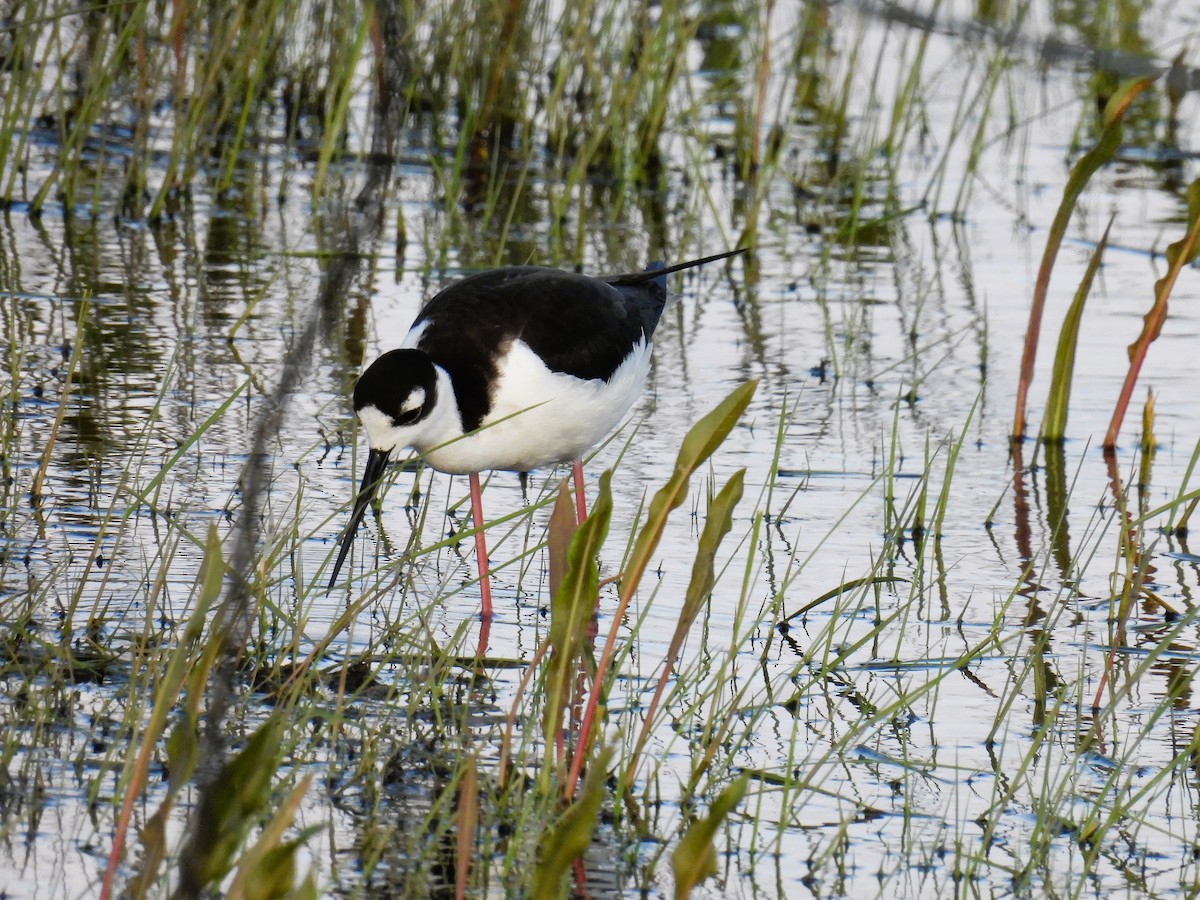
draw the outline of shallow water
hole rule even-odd
[[[1116,213],[1110,245],[1084,319],[1063,454],[1026,444],[1016,464],[1007,441],[1032,283],[1074,151],[1092,139],[1087,68],[1075,56],[1046,63],[1035,50],[1047,35],[1083,42],[1068,16],[1053,5],[1029,13],[1000,76],[974,171],[967,168],[981,104],[961,102],[981,87],[997,46],[948,25],[925,33],[862,10],[832,8],[828,40],[880,65],[875,87],[860,78],[848,108],[855,135],[888,130],[892,94],[924,37],[924,81],[904,155],[855,160],[873,173],[860,215],[889,217],[853,243],[838,238],[849,200],[820,191],[820,128],[801,118],[785,122],[789,155],[762,211],[752,273],[715,266],[673,282],[681,297],[659,326],[651,381],[629,424],[587,466],[592,496],[601,470],[616,463],[613,520],[601,574],[615,574],[645,497],[666,480],[686,429],[741,381],[761,380],[751,406],[673,518],[629,621],[614,623],[615,590],[602,592],[599,629],[637,630],[610,708],[626,729],[652,690],[688,585],[707,494],[744,466],[747,489],[717,563],[722,576],[684,651],[681,680],[716,689],[745,725],[731,729],[731,768],[753,773],[751,790],[730,826],[712,896],[1182,892],[1197,882],[1197,774],[1185,757],[1195,740],[1196,558],[1152,516],[1137,544],[1149,594],[1141,595],[1112,677],[1121,692],[1093,737],[1091,708],[1112,639],[1107,619],[1127,568],[1120,541],[1126,496],[1134,517],[1185,492],[1197,434],[1195,271],[1185,271],[1172,295],[1171,315],[1143,370],[1116,456],[1117,492],[1099,448],[1167,244],[1182,235],[1195,97],[1184,99],[1177,168],[1165,140],[1166,100],[1153,95],[1126,136],[1131,145],[1085,191],[1054,271],[1031,405],[1031,433],[1040,421],[1059,323],[1109,214]],[[43,626],[96,619],[108,642],[185,619],[210,522],[227,535],[240,508],[251,433],[284,357],[306,323],[340,223],[335,210],[310,211],[306,177],[295,177],[279,205],[257,196],[276,162],[266,158],[214,205],[202,197],[167,226],[10,211],[0,222],[0,311],[10,343],[5,546],[0,618],[12,622],[32,595]],[[452,277],[498,262],[541,261],[553,175],[532,165],[529,212],[501,251],[487,221],[441,207],[437,152],[406,154],[384,216],[408,225],[402,254],[389,227],[372,246],[311,355],[269,447],[271,480],[259,524],[274,553],[268,599],[304,621],[297,648],[307,651],[362,591],[404,573],[341,637],[330,659],[426,643],[472,650],[480,602],[466,543],[404,561],[414,522],[426,547],[466,524],[466,481],[407,466],[396,473],[378,519],[368,516],[342,584],[327,596],[321,590],[364,456],[347,397],[362,362],[397,344],[423,302]],[[89,812],[88,790],[111,797],[115,777],[93,735],[119,684],[83,685],[53,735],[29,732],[18,761],[45,774],[40,814],[10,802],[0,860],[11,897],[91,894],[103,868],[112,820]],[[472,727],[488,736],[517,696],[521,671],[499,661],[532,659],[546,630],[545,506],[489,529],[498,608],[488,647],[493,696],[472,710]],[[669,136],[668,247],[679,258],[724,250],[738,232],[739,187],[713,152],[730,129],[716,100],[707,119]],[[598,188],[584,243],[585,271],[639,268],[661,247],[651,211],[607,224]],[[309,861],[328,890],[356,892],[359,810],[313,791],[301,817],[328,825],[332,856],[315,843]],[[657,729],[650,744],[664,782],[687,780],[707,707],[699,706]],[[594,853],[595,890],[670,892],[666,868],[649,846],[618,863]],[[26,499],[63,397],[64,375],[75,343],[82,346],[36,514]],[[518,513],[525,503],[516,475],[495,473],[484,494],[489,518]],[[1148,388],[1154,392],[1156,449],[1149,483],[1138,490],[1140,410]],[[653,833],[671,837],[685,817],[678,785],[663,784]],[[897,526],[925,496],[927,524],[948,484],[937,541]],[[780,634],[778,621],[844,584],[867,577],[879,583],[817,604]],[[692,80],[698,91],[720,81],[698,39]],[[1155,47],[1162,8],[1141,19],[1155,58],[1170,59],[1179,41]],[[547,497],[564,472],[533,475],[528,502]],[[415,809],[435,787],[400,778]],[[939,22],[965,23],[968,10],[940,6]],[[409,149],[429,146],[419,122],[403,141]],[[16,716],[19,679],[5,683]],[[166,554],[166,583],[149,581]],[[351,195],[356,169],[338,171]]]

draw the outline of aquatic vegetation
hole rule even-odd
[[[1025,432],[1026,399],[1029,385],[1032,380],[1042,317],[1051,274],[1076,204],[1088,181],[1105,163],[1110,162],[1121,145],[1124,117],[1134,99],[1151,84],[1151,79],[1139,79],[1128,84],[1110,98],[1104,112],[1104,128],[1097,143],[1075,163],[1064,189],[1063,198],[1049,231],[1032,299],[1029,322],[1025,332],[1025,344],[1021,364],[1021,375],[1017,390],[1016,409],[1012,433],[1012,440],[1023,440]],[[1052,397],[1047,405],[1061,409],[1066,406],[1064,402]],[[1070,382],[1056,382],[1059,392],[1068,391]]]
[[[1164,4],[978,6],[578,3],[128,4],[88,7],[44,0],[13,6],[0,28],[0,372],[0,872],[11,896],[566,894],[751,895],[1186,893],[1199,883],[1195,701],[1197,557],[1187,545],[1200,449],[1195,381],[1193,74]],[[646,403],[594,459],[590,517],[577,524],[553,472],[488,479],[492,568],[502,602],[482,656],[464,486],[403,459],[389,471],[344,581],[324,590],[362,446],[346,399],[364,360],[396,344],[424,300],[449,279],[480,267],[530,262],[612,271],[734,247],[740,236],[755,246],[736,267],[673,277]],[[1054,358],[1021,359],[1031,322],[1064,320]],[[1116,441],[1135,378],[1151,392],[1136,440]],[[1027,390],[1035,376],[1054,376],[1043,412]],[[1023,444],[1025,410],[1044,417],[1040,442]],[[1134,365],[1127,349],[1149,307]]]

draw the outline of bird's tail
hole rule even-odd
[[[663,312],[668,305],[667,278],[669,274],[731,257],[744,252],[747,248],[740,248],[735,250],[667,266],[660,261],[652,262],[643,272],[605,277],[603,280],[615,287],[626,297],[631,306],[637,309],[641,316],[645,333],[648,337],[652,335]]]
[[[651,281],[659,280],[661,285],[665,290],[665,276],[680,271],[696,267],[738,255],[747,251],[748,247],[742,247],[737,249],[705,257],[665,266],[660,262],[653,263],[641,272],[604,277],[603,280],[617,287],[638,285]]]

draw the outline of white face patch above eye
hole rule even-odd
[[[426,395],[424,388],[420,387],[415,387],[410,393],[400,408],[401,414],[411,412],[421,407],[424,403]]]

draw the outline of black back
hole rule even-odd
[[[413,325],[426,324],[417,346],[448,372],[457,395],[465,432],[478,427],[492,406],[489,388],[497,374],[497,358],[518,338],[543,359],[549,369],[584,379],[609,379],[639,341],[651,338],[666,302],[666,276],[631,279],[628,284],[542,267],[524,266],[487,271],[463,279],[440,291],[425,307]]]

